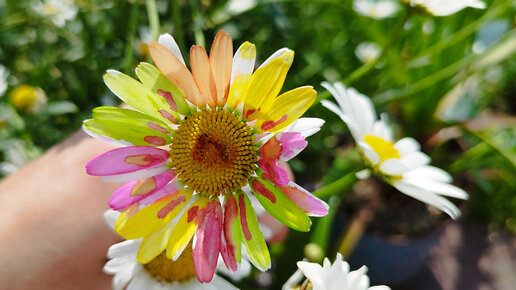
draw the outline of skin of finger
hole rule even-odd
[[[0,289],[111,289],[111,276],[102,273],[102,268],[106,260],[107,247],[121,240],[106,224],[103,218],[103,212],[108,208],[107,204],[110,194],[121,184],[102,182],[99,177],[88,176],[85,171],[85,164],[94,157],[114,147],[89,137],[79,131],[67,140],[51,149],[42,156],[0,182],[0,251]]]

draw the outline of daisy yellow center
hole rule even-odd
[[[388,159],[394,158],[398,158],[399,159],[401,157],[399,153],[392,142],[384,140],[384,139],[376,136],[370,135],[368,135],[364,137],[365,144],[366,143],[373,148],[373,150],[377,153],[380,158],[380,163]]]
[[[192,256],[192,244],[190,243],[184,250],[180,257],[175,261],[167,258],[165,251],[163,252],[148,263],[143,265],[143,268],[152,276],[161,282],[166,282],[170,283],[177,282],[182,282],[194,277],[195,273]]]
[[[244,123],[242,119],[225,110],[205,110],[196,113],[186,118],[176,131],[175,136],[170,147],[171,162],[180,181],[197,192],[204,195],[209,196],[232,193],[246,185],[250,176],[257,167],[258,149],[254,144],[253,134],[250,128]]]

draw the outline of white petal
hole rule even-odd
[[[428,179],[420,178],[403,178],[403,182],[409,184],[423,188],[427,190],[441,195],[462,199],[468,199],[469,195],[462,189],[450,184],[433,181]]]
[[[313,285],[314,290],[315,289],[324,289],[324,282],[322,279],[322,267],[318,264],[301,261],[300,261],[296,263],[298,267],[310,281]]]
[[[384,174],[396,176],[401,175],[410,170],[400,159],[391,158],[381,163],[379,168]]]
[[[185,62],[182,55],[180,50],[175,40],[170,34],[166,33],[159,36],[158,43],[164,46],[168,49],[185,65]]]
[[[211,284],[213,285],[215,289],[222,290],[227,290],[225,289],[232,290],[237,290],[239,289],[224,279],[216,275],[215,275],[210,283]]]
[[[110,209],[105,212],[104,213],[104,219],[111,229],[114,229],[116,222],[121,214],[120,212]]]
[[[298,132],[302,134],[302,136],[306,138],[314,134],[319,131],[322,126],[325,122],[323,119],[317,118],[299,118],[299,119],[295,121],[284,130],[284,132]]]
[[[432,166],[421,166],[412,170],[404,175],[404,178],[417,179],[415,178],[422,179],[427,179],[440,182],[451,183],[452,181],[452,177],[445,171],[439,168]]]
[[[359,142],[358,145],[360,149],[364,154],[368,161],[369,160],[372,164],[377,165],[380,161],[380,157],[374,150],[371,146],[364,142]]]
[[[103,272],[109,274],[115,274],[121,271],[133,262],[134,262],[134,259],[129,257],[122,257],[120,258],[115,258],[110,260],[105,264],[103,268]]]
[[[366,272],[367,272],[367,266],[363,266],[357,270],[353,271],[349,273],[348,278],[347,285],[348,289],[360,289],[359,285],[363,283],[363,278]]]
[[[359,171],[354,175],[359,179],[363,179],[362,180],[369,178],[371,175],[371,171],[368,169],[364,169]]]
[[[394,148],[398,151],[401,156],[403,156],[420,150],[420,145],[415,139],[408,137],[406,137],[401,139],[394,144]]]
[[[393,181],[393,186],[403,193],[435,207],[441,210],[446,213],[455,220],[460,215],[460,211],[454,204],[442,197],[436,194],[419,187],[413,185],[407,184],[402,181]]]
[[[404,156],[400,159],[409,169],[412,169],[420,167],[429,164],[431,160],[430,157],[423,153],[419,151],[416,151]]]
[[[373,125],[376,120],[376,113],[373,105],[370,99],[366,96],[360,93],[353,88],[346,88],[342,83],[338,82],[334,84],[336,89],[339,93],[342,98],[336,98],[341,108],[345,114],[350,119],[354,120],[362,136],[363,135],[371,135]]]
[[[262,68],[263,67],[270,62],[275,59],[279,57],[285,52],[291,50],[287,48],[281,48],[272,54],[266,61],[262,63],[258,69]]]
[[[236,52],[235,52],[232,63],[231,82],[229,83],[233,83],[234,79],[239,76],[242,75],[251,75],[254,69],[256,57],[255,56],[251,58],[246,58],[242,57],[242,55],[241,50],[244,45],[244,44],[242,44]],[[245,45],[249,45],[250,44],[246,44]]]
[[[142,239],[137,239],[139,240],[127,240],[113,245],[109,247],[108,252],[108,254],[107,254],[109,258],[117,258],[127,256],[132,256],[136,257],[136,254],[141,243]]]
[[[387,114],[383,113],[380,120],[374,122],[371,134],[374,136],[376,136],[388,141],[392,142],[393,136],[392,131],[389,125],[388,126],[388,121]]]
[[[380,286],[373,286],[368,289],[369,290],[391,290],[391,288],[387,286],[383,285],[378,285]]]
[[[123,290],[127,285],[132,278],[135,271],[136,266],[136,262],[133,262],[132,265],[126,267],[115,275],[112,281],[112,285],[114,290]]]
[[[299,285],[302,280],[303,280],[304,276],[302,272],[298,269],[285,283],[282,288],[282,290],[290,290],[294,289],[294,286]]]

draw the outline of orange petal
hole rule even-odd
[[[202,46],[196,45],[191,47],[190,54],[190,63],[194,79],[201,94],[203,96],[210,107],[215,107],[217,103],[217,88],[215,83],[215,79],[213,75],[212,70],[208,56],[205,50]]]
[[[210,62],[217,88],[217,104],[222,107],[225,103],[227,98],[232,66],[233,50],[233,44],[230,35],[221,30],[216,35],[210,51]]]
[[[185,93],[185,98],[198,107],[205,107],[205,99],[201,96],[194,79],[191,73],[184,65],[172,52],[162,45],[155,42],[149,45],[149,52],[154,62],[160,71],[171,81]]]

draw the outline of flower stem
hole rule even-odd
[[[126,45],[124,54],[125,54],[123,65],[124,71],[127,74],[132,71],[133,57],[133,45],[136,32],[137,24],[138,20],[139,2],[135,0],[132,4],[129,18],[128,33]]]
[[[364,64],[349,74],[349,75],[343,82],[346,86],[353,82],[359,79],[367,73],[376,66],[379,62],[385,58],[391,48],[397,40],[407,20],[410,18],[411,14],[410,10],[405,10],[405,12],[399,20],[396,25],[393,29],[387,42],[383,48],[382,47],[382,52],[380,56],[374,61],[369,63]]]
[[[152,38],[153,41],[157,41],[159,36],[159,18],[155,0],[146,0],[146,4],[149,21],[149,25],[151,30]]]
[[[345,175],[334,182],[321,188],[318,190],[313,192],[313,194],[319,198],[323,199],[332,195],[346,191],[349,191],[352,185],[356,180],[357,179],[355,175],[357,171],[353,171]]]
[[[182,27],[182,21],[179,0],[172,0],[171,6],[172,14],[172,19],[174,26],[174,38],[179,47],[181,51],[186,51],[185,48],[185,44],[184,35]]]

